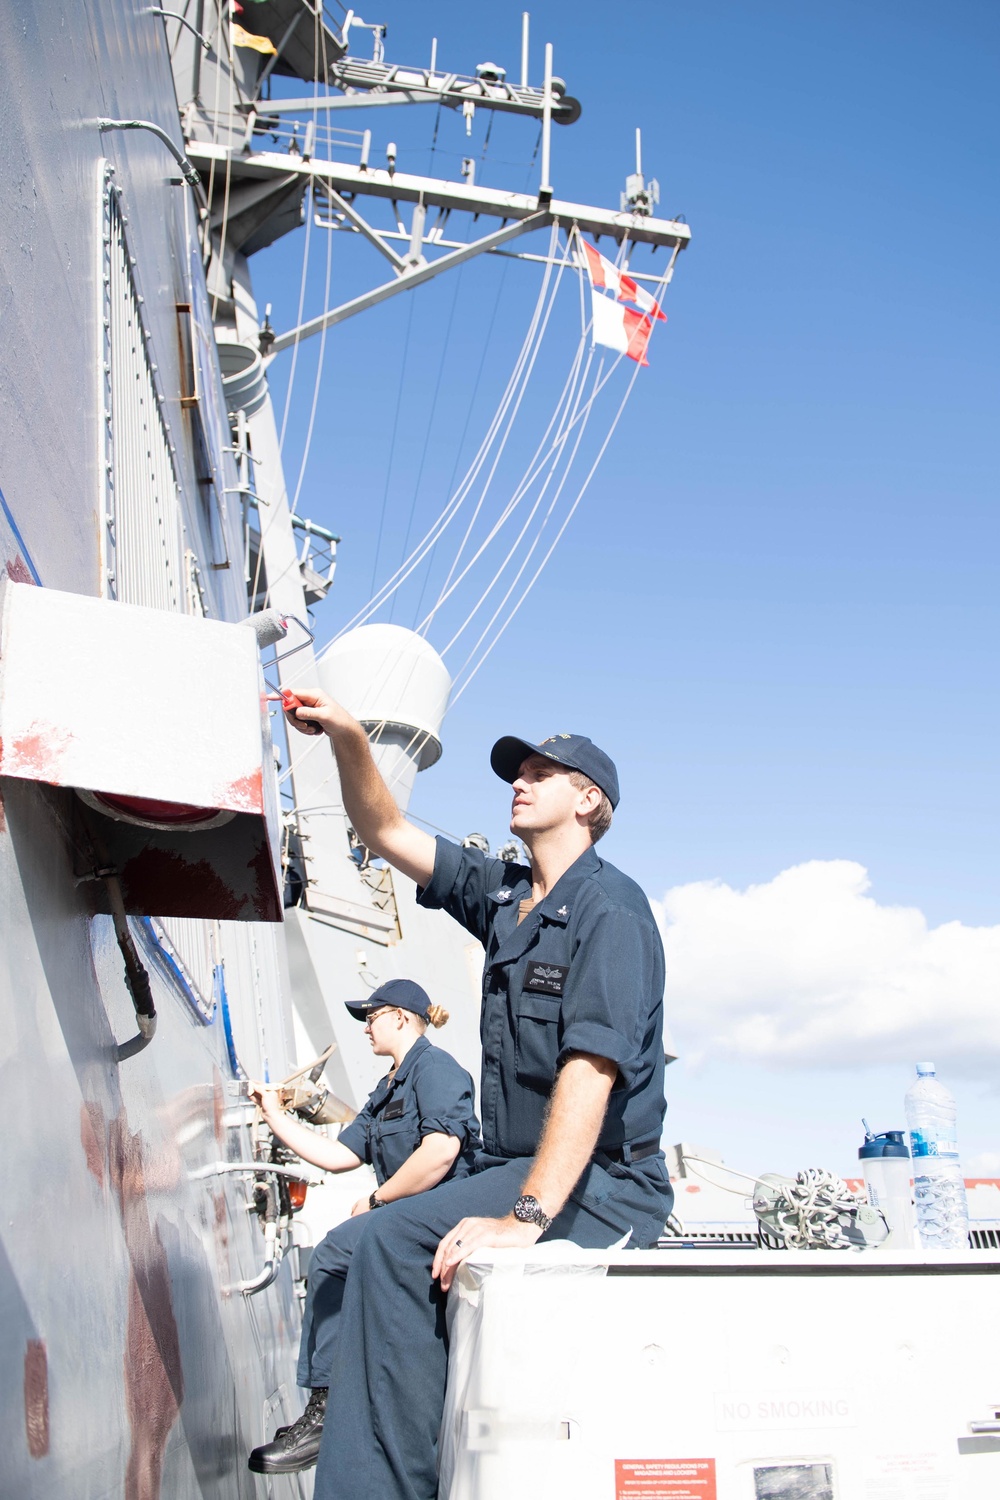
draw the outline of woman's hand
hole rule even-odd
[[[356,1201],[351,1210],[351,1218],[371,1211],[370,1202],[368,1197],[363,1197]]]
[[[263,1083],[256,1081],[251,1081],[248,1086],[248,1094],[250,1099],[259,1106],[264,1117],[269,1122],[275,1119],[280,1119],[284,1112],[280,1092]]]

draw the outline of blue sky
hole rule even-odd
[[[527,604],[447,719],[441,764],[419,778],[412,811],[456,834],[482,828],[496,844],[505,832],[506,794],[487,768],[488,746],[500,732],[586,731],[616,757],[623,805],[601,852],[637,877],[651,897],[706,881],[744,892],[808,861],[850,861],[867,869],[872,886],[843,910],[918,908],[931,930],[952,923],[966,947],[999,923],[997,748],[997,192],[1000,12],[975,0],[947,9],[917,0],[809,3],[635,3],[621,22],[597,4],[545,4],[532,9],[532,81],[540,81],[543,41],[554,42],[556,71],[584,104],[580,123],[554,132],[553,179],[557,197],[615,207],[641,125],[646,171],[660,180],[664,215],[686,214],[693,236],[665,299],[669,315],[599,473]],[[484,432],[518,351],[539,286],[539,267],[491,257],[330,331],[319,412],[298,508],[343,535],[337,586],[317,614],[321,638],[340,628],[437,514]],[[896,1126],[916,1047],[935,1032],[898,1023],[898,1057],[859,1036],[851,1057],[793,1045],[783,1061],[719,1045],[680,996],[676,1039],[687,1059],[670,1070],[673,1134],[719,1148],[735,1166],[851,1168],[861,1112]],[[337,123],[373,129],[373,161],[395,140],[400,170],[458,177],[461,156],[477,157],[477,181],[521,190],[537,184],[535,125],[499,116],[483,158],[486,123],[442,113],[433,159],[434,109],[341,113]],[[519,70],[520,6],[385,6],[388,60],[423,64],[437,32],[439,64],[466,73],[487,58]],[[955,995],[964,1030],[949,1050],[968,1156],[1000,1151],[996,1031],[981,1045],[978,1007]],[[567,276],[495,494],[497,502],[548,417],[579,331],[575,284]],[[295,323],[304,238],[301,232],[255,258],[254,280],[278,330]],[[330,237],[332,301],[384,280],[379,257],[344,234]],[[303,449],[319,345],[315,339],[299,350],[284,453],[293,489]],[[392,619],[412,626],[451,561],[446,546],[397,600]],[[305,315],[322,310],[328,235],[312,232]],[[291,362],[287,353],[271,369],[280,414]],[[632,268],[657,271],[664,261],[637,251]],[[889,962],[877,943],[860,966]],[[775,996],[775,1025],[793,1025]]]

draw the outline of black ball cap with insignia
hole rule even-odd
[[[491,768],[503,780],[511,784],[516,779],[523,761],[532,755],[540,755],[565,767],[583,772],[606,794],[613,809],[617,807],[620,796],[617,772],[613,761],[585,735],[562,733],[551,736],[538,744],[513,736],[501,737],[493,747],[490,758]]]
[[[344,1002],[351,1015],[360,1022],[366,1021],[369,1013],[386,1007],[406,1009],[427,1020],[431,1002],[425,990],[417,983],[407,979],[397,978],[385,982],[360,1002]]]

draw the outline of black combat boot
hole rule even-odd
[[[316,1465],[322,1434],[328,1390],[324,1387],[313,1389],[304,1413],[296,1422],[285,1428],[281,1428],[270,1443],[255,1448],[249,1457],[248,1466],[251,1471],[266,1474],[287,1474],[305,1470]]]

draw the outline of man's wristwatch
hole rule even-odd
[[[537,1225],[544,1234],[551,1226],[553,1220],[546,1215],[535,1197],[531,1195],[522,1195],[517,1200],[513,1208],[513,1215],[519,1222]]]
[[[369,1200],[369,1207],[371,1211],[379,1207],[386,1206],[385,1201],[377,1198],[377,1190],[371,1193]]]

